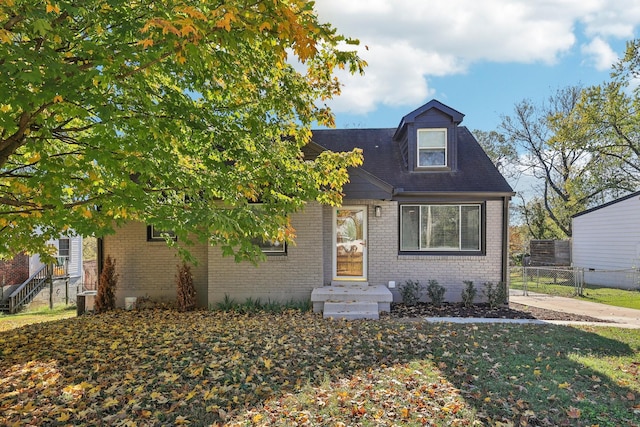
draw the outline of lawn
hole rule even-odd
[[[640,289],[632,290],[616,289],[614,288],[585,284],[582,290],[582,295],[576,297],[576,291],[575,287],[569,284],[554,283],[553,278],[546,278],[540,281],[535,277],[527,281],[527,290],[531,292],[538,292],[553,295],[568,297],[572,297],[587,301],[595,302],[609,305],[636,309],[640,310]],[[522,275],[519,271],[515,274],[511,274],[510,289],[524,290],[524,284]],[[557,281],[562,283],[562,280]]]
[[[0,313],[0,332],[5,331],[27,325],[36,323],[45,322],[75,317],[77,311],[75,306],[58,306],[52,310],[47,307],[45,308],[9,315]]]
[[[610,328],[574,328],[546,325],[458,325],[392,321],[327,321],[316,315],[292,310],[281,314],[240,314],[201,311],[189,313],[149,310],[90,315],[9,329],[0,336],[0,424],[44,426],[91,425],[153,426],[168,425],[290,426],[503,425],[640,426],[640,332]]]

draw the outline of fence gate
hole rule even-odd
[[[581,268],[567,267],[523,267],[519,268],[512,268],[512,273],[516,273],[520,269],[520,278],[512,276],[512,288],[523,289],[523,295],[528,295],[528,291],[554,295],[559,295],[570,296],[583,295],[584,275]]]

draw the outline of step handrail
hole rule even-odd
[[[26,300],[31,296],[32,292],[48,279],[52,277],[54,268],[53,264],[46,264],[42,266],[9,295],[8,302],[9,300],[9,312],[14,313],[16,309],[23,305]],[[30,289],[29,290],[29,285],[34,284],[37,284]]]

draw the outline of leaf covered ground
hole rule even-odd
[[[640,337],[637,331],[605,328],[580,329],[545,325],[467,325],[433,324],[385,319],[381,321],[326,321],[317,315],[292,311],[281,314],[244,315],[205,311],[182,313],[166,310],[125,311],[31,325],[4,332],[0,339],[0,425],[64,426],[68,425],[151,426],[169,425],[294,426],[490,425],[556,425],[589,426],[640,425]]]

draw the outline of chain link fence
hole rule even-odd
[[[543,293],[553,295],[570,296],[583,295],[584,281],[580,269],[569,267],[559,267],[555,266],[543,267],[535,266],[537,267],[511,267],[511,289],[518,289],[523,291],[523,295],[527,295],[529,291],[539,293]]]
[[[525,296],[530,293],[540,293],[550,295],[570,297],[581,297],[611,304],[634,308],[640,307],[640,269],[612,270],[598,270],[567,266],[529,266],[525,267],[511,266],[510,286],[511,290],[521,290]]]

